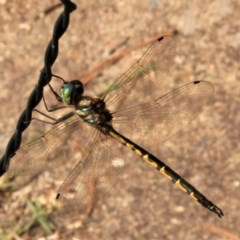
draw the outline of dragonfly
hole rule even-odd
[[[121,172],[124,166],[124,159],[127,149],[134,155],[142,159],[170,180],[178,187],[203,206],[220,217],[224,215],[222,210],[169,166],[148,150],[152,145],[160,147],[163,142],[187,126],[195,118],[212,102],[215,87],[209,82],[201,80],[188,83],[160,96],[159,88],[170,73],[170,67],[173,63],[175,54],[176,42],[172,36],[162,36],[153,43],[139,60],[114,82],[101,97],[93,97],[83,94],[85,90],[81,81],[77,80],[68,81],[62,80],[63,84],[59,95],[52,89],[57,97],[70,112],[51,122],[52,126],[48,132],[20,148],[12,159],[8,171],[12,175],[21,175],[32,174],[45,169],[48,163],[48,159],[52,152],[59,151],[64,141],[70,141],[74,139],[80,153],[80,159],[63,182],[56,195],[57,210],[60,216],[66,216],[83,211],[96,200],[115,187],[117,177]]]

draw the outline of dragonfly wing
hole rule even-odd
[[[146,100],[147,97],[152,97],[153,100],[157,95],[154,96],[155,93],[160,93],[156,91],[159,87],[167,78],[172,65],[175,54],[176,47],[176,43],[173,37],[169,36],[163,36],[156,41],[151,45],[140,59],[128,70],[113,83],[108,90],[105,95],[104,99],[107,105],[113,113],[115,107],[114,103],[118,104],[117,109],[121,108],[123,109],[128,106],[124,106],[125,102],[129,105],[136,103],[136,99],[143,98]]]
[[[56,197],[57,216],[64,217],[85,214],[89,213],[98,199],[105,197],[107,192],[114,188],[122,175],[121,172],[124,169],[125,163],[121,157],[124,153],[123,146],[95,129],[91,139],[87,145],[90,146],[86,150],[81,159],[61,186]]]
[[[130,107],[113,114],[113,124],[114,128],[137,143],[143,146],[158,145],[172,136],[185,127],[204,110],[205,107],[213,101],[214,87],[210,82],[204,81],[195,81],[182,86],[163,96],[151,101],[147,101],[137,106]]]
[[[16,153],[10,161],[10,165],[7,173],[10,175],[32,175],[44,170],[49,167],[54,160],[57,162],[53,157],[51,163],[51,155],[58,151],[66,142],[66,140],[70,138],[71,134],[73,133],[75,129],[81,127],[82,122],[78,116],[73,116],[67,120],[63,122],[53,126],[52,129],[40,137],[36,139],[31,142],[24,145],[16,151]]]

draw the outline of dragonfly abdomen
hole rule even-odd
[[[189,183],[163,162],[153,155],[127,138],[117,132],[116,132],[113,128],[109,130],[109,135],[126,147],[132,150],[135,154],[139,156],[162,174],[172,181],[178,188],[187,193],[190,197],[196,201],[197,201],[203,206],[211,211],[215,212],[219,217],[223,217],[223,213],[222,210],[215,205],[202,194],[194,187]]]

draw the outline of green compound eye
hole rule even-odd
[[[67,104],[71,104],[71,96],[73,89],[73,84],[69,83],[65,84],[64,83],[62,90],[61,88],[61,93],[60,95],[63,102]]]

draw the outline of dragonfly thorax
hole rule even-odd
[[[107,126],[111,125],[112,116],[110,112],[106,107],[105,103],[102,99],[96,98],[86,97],[88,96],[83,96],[78,105],[76,109],[77,114],[86,122],[89,124],[93,125],[100,130],[104,132],[108,131],[107,130]]]

